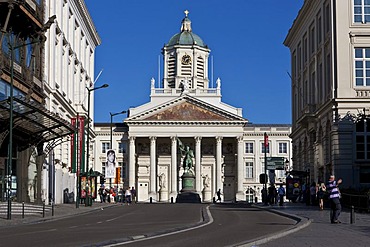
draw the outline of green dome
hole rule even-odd
[[[197,45],[203,47],[207,47],[199,36],[194,33],[186,31],[184,31],[173,36],[168,43],[167,46],[180,45]]]
[[[192,32],[191,23],[190,19],[187,16],[189,12],[186,9],[185,14],[186,14],[185,18],[182,20],[181,31],[181,32],[173,36],[167,44],[166,46],[181,45],[196,45],[207,48],[207,46],[200,37]]]

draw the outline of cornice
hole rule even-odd
[[[158,126],[162,125],[166,126],[170,125],[174,126],[178,125],[179,126],[183,125],[190,126],[188,125],[193,125],[200,126],[198,125],[211,126],[228,126],[226,125],[233,126],[240,125],[240,127],[243,127],[246,123],[248,121],[124,121],[130,126],[140,126],[138,125],[147,126]]]

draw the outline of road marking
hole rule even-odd
[[[192,230],[207,226],[208,225],[213,223],[213,218],[209,209],[210,205],[206,207],[207,214],[209,218],[209,222],[196,226],[185,229],[167,233],[162,234],[154,236],[149,237],[145,237],[144,235],[137,235],[139,236],[143,236],[142,238],[135,239],[133,238],[138,236],[135,236],[131,238],[134,240],[129,241],[112,244],[107,245],[103,245],[103,247],[108,247],[119,246],[129,244],[135,242],[144,241],[148,240],[162,237],[176,234],[189,231]]]

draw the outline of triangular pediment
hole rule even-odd
[[[217,122],[243,121],[241,122],[247,121],[247,120],[239,116],[232,113],[226,111],[206,102],[196,99],[192,97],[185,96],[155,107],[151,109],[136,115],[136,116],[129,117],[126,121],[148,121],[152,122],[175,121],[187,121],[210,122],[214,121]]]
[[[162,120],[171,121],[229,121],[230,119],[217,113],[210,111],[210,109],[204,108],[193,104],[189,102],[183,102],[183,103],[175,105],[142,120],[151,120],[158,121]]]

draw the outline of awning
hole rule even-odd
[[[42,105],[36,102],[26,102],[26,98],[22,96],[13,97],[13,139],[18,140],[18,146],[27,147],[33,145],[37,145],[42,142],[47,142],[70,134],[74,133],[75,129],[70,123],[49,111]],[[0,133],[4,133],[9,129],[10,109],[10,98],[0,101]]]

